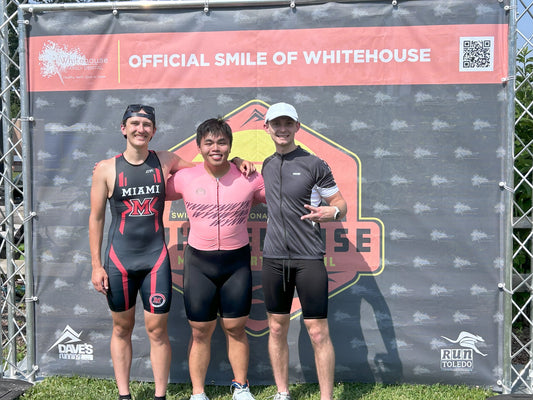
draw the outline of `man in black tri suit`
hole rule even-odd
[[[278,103],[271,106],[266,113],[264,127],[275,144],[276,152],[265,160],[262,167],[268,212],[267,232],[264,243],[263,254],[262,284],[270,331],[268,346],[277,392],[273,400],[290,400],[288,374],[289,350],[287,340],[293,296],[296,288],[301,304],[303,317],[314,351],[318,379],[320,388],[321,400],[332,400],[333,391],[335,354],[329,333],[327,317],[328,301],[328,275],[324,264],[325,246],[321,236],[319,223],[339,220],[347,214],[347,205],[336,184],[329,166],[321,159],[303,149],[295,143],[295,135],[301,126],[294,106],[286,103]],[[321,205],[323,200],[329,205]]]
[[[155,108],[144,105],[128,105],[122,119],[121,130],[126,140],[126,150],[121,154],[98,163],[94,169],[91,193],[91,212],[89,222],[89,234],[92,262],[92,282],[96,290],[106,295],[113,319],[113,326],[110,348],[120,399],[131,399],[129,388],[129,377],[132,358],[132,346],[131,337],[135,322],[135,307],[137,294],[140,293],[144,308],[145,327],[150,341],[150,355],[155,385],[155,400],[165,400],[171,357],[171,350],[167,329],[167,320],[172,294],[170,264],[166,245],[162,218],[165,200],[165,182],[169,175],[181,168],[194,165],[167,151],[154,152],[147,148],[156,131]],[[101,252],[106,204],[109,199],[112,218],[103,265],[101,258]]]

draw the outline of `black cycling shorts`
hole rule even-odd
[[[290,314],[296,288],[301,306],[304,319],[316,319],[327,318],[328,306],[328,275],[323,260],[285,259],[279,259],[263,258],[262,277],[262,285],[266,309],[269,313],[278,314]]]
[[[138,256],[134,261],[125,257],[121,258],[117,256],[112,246],[104,267],[108,275],[109,288],[107,295],[108,304],[111,310],[115,312],[125,311],[135,306],[138,292],[140,293],[144,308],[148,312],[155,314],[163,314],[168,312],[171,304],[172,289],[170,263],[167,248],[163,247],[160,254],[155,254],[151,257],[146,257],[142,263]]]
[[[214,321],[217,317],[217,313],[224,318],[236,318],[249,315],[251,307],[252,289],[252,277],[250,265],[250,247],[248,245],[235,250],[202,251],[187,246],[184,253],[184,301],[187,318],[192,321],[203,322]]]

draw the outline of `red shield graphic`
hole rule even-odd
[[[354,153],[338,145],[330,139],[307,127],[302,121],[300,130],[296,134],[297,144],[326,161],[332,169],[336,181],[348,205],[348,214],[344,220],[321,224],[326,244],[326,256],[324,260],[328,271],[329,281],[329,297],[335,296],[356,283],[360,275],[379,275],[384,269],[384,230],[382,222],[377,218],[362,218],[360,201],[361,175],[360,161]],[[275,151],[274,145],[263,127],[264,117],[269,105],[259,100],[253,100],[225,116],[233,131],[233,143],[231,157],[237,156],[254,162],[259,172],[263,161]],[[249,216],[248,227],[252,252],[251,264],[253,275],[253,298],[252,309],[246,330],[250,335],[259,336],[266,334],[268,327],[261,286],[262,245],[266,230],[267,210],[265,205],[260,205],[253,208]],[[183,251],[186,244],[189,225],[182,200],[166,204],[164,220],[167,228],[169,253],[171,257],[173,288],[182,293],[183,283]],[[172,149],[184,159],[199,162],[203,161],[198,151],[194,135]],[[300,301],[295,297],[291,312],[291,318],[299,315],[301,311]]]

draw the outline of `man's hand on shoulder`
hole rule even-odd
[[[254,163],[250,161],[246,160],[244,160],[238,157],[235,157],[230,161],[236,165],[244,176],[248,177],[253,174],[256,170]]]

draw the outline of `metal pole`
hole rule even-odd
[[[10,149],[10,138],[12,130],[10,126],[10,112],[11,106],[9,76],[9,32],[8,25],[5,20],[5,14],[7,10],[7,5],[4,1],[2,4],[2,14],[3,22],[1,31],[2,39],[1,65],[2,67],[1,75],[2,101],[2,118],[4,173],[4,194],[6,222],[5,242],[6,254],[6,292],[7,316],[7,349],[8,347],[7,359],[8,367],[7,372],[8,376],[14,376],[16,372],[16,363],[17,351],[15,338],[17,330],[15,324],[16,311],[15,308],[15,271],[13,261],[12,244],[14,239],[13,194],[12,177],[13,155]]]
[[[1,38],[0,47],[0,53],[3,54],[8,46],[7,39],[7,29],[5,26],[6,0],[2,0],[1,4],[0,15],[0,25],[2,28],[0,34]],[[5,85],[4,84],[5,57],[3,55],[0,59],[0,76],[2,92]],[[3,358],[4,350],[3,346],[4,338],[4,334],[0,332],[0,365],[4,365],[4,356]],[[4,119],[5,118],[1,117],[3,113],[0,113],[0,116],[2,125],[2,136],[5,131],[4,128]],[[4,310],[5,304],[0,303],[0,310]],[[0,368],[0,378],[3,377],[3,368]],[[3,276],[0,281],[3,289]],[[4,103],[2,100],[2,110],[4,110]],[[2,160],[0,163],[4,163]]]
[[[33,262],[33,218],[36,214],[33,210],[33,196],[31,188],[31,183],[32,179],[30,161],[32,158],[31,154],[29,125],[32,119],[29,113],[29,99],[27,87],[26,66],[26,22],[23,10],[19,8],[18,28],[19,32],[19,55],[20,77],[22,146],[23,170],[24,215],[24,223],[26,290],[26,322],[27,332],[26,336],[27,342],[27,368],[28,374],[27,378],[29,382],[34,382],[37,368],[35,364],[36,357],[35,338],[35,302],[37,299],[34,295]]]
[[[75,10],[98,10],[157,9],[180,8],[193,8],[208,9],[211,7],[242,7],[276,5],[286,5],[292,8],[296,7],[296,0],[195,0],[162,0],[158,1],[144,0],[138,1],[95,2],[89,3],[66,3],[44,4],[23,4],[18,7],[27,12],[56,11]],[[329,0],[298,0],[298,5],[311,4],[325,4]],[[353,2],[353,0],[340,0],[337,2]],[[361,2],[366,1],[371,2],[375,0],[360,0]]]
[[[512,378],[511,374],[512,370],[511,360],[512,324],[513,319],[512,296],[513,285],[512,281],[513,269],[513,245],[512,241],[513,225],[513,195],[510,191],[505,191],[505,209],[508,210],[504,224],[504,246],[505,262],[504,277],[505,287],[511,290],[503,292],[504,300],[503,304],[504,308],[503,345],[503,393],[506,394],[512,392]],[[515,88],[516,40],[516,0],[511,0],[509,8],[508,67],[508,71],[507,96],[508,100],[506,129],[507,133],[507,151],[506,174],[505,179],[509,182],[508,186],[514,186],[514,148],[515,114],[514,100]]]

